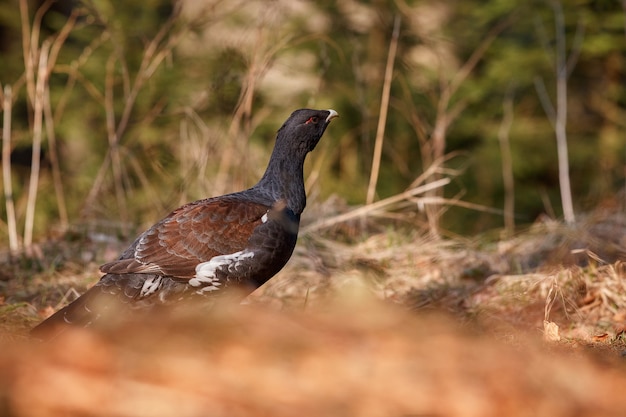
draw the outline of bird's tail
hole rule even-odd
[[[84,327],[89,327],[103,315],[111,310],[112,305],[119,303],[112,294],[106,291],[102,286],[96,285],[90,289],[70,304],[59,310],[31,330],[31,336],[46,341],[55,338],[68,329],[73,326]]]

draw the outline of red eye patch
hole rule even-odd
[[[319,119],[317,116],[313,116],[309,118],[305,123],[305,124],[316,123],[317,123]]]

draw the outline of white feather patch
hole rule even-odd
[[[261,218],[262,223],[266,223],[268,220],[268,213],[269,211],[265,213]]]
[[[194,287],[202,286],[203,287],[196,292],[200,293],[210,291],[215,291],[220,289],[221,283],[216,275],[216,270],[226,268],[229,272],[233,272],[240,266],[243,261],[254,257],[254,252],[244,250],[230,254],[217,256],[206,262],[201,263],[196,266],[196,276],[189,280],[189,284]]]
[[[150,277],[144,281],[142,288],[140,292],[140,297],[146,297],[156,292],[161,286],[162,281],[163,277],[159,276]]]

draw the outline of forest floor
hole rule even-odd
[[[35,258],[10,262],[5,255],[0,274],[0,405],[0,415],[188,416],[205,415],[244,416],[261,415],[288,416],[298,409],[298,415],[399,415],[432,416],[621,415],[626,406],[626,229],[626,214],[620,211],[593,213],[569,227],[550,220],[540,221],[512,237],[482,236],[471,239],[430,239],[422,233],[386,228],[363,237],[348,225],[303,234],[289,264],[274,279],[249,297],[247,306],[226,306],[206,312],[180,312],[166,316],[158,314],[99,330],[75,330],[43,346],[28,339],[28,330],[98,281],[98,265],[115,258],[125,245],[96,229],[76,231],[38,245]]]

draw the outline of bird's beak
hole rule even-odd
[[[328,123],[334,118],[339,117],[338,113],[334,110],[330,109],[328,109],[329,114],[327,118],[326,119],[326,123]]]

